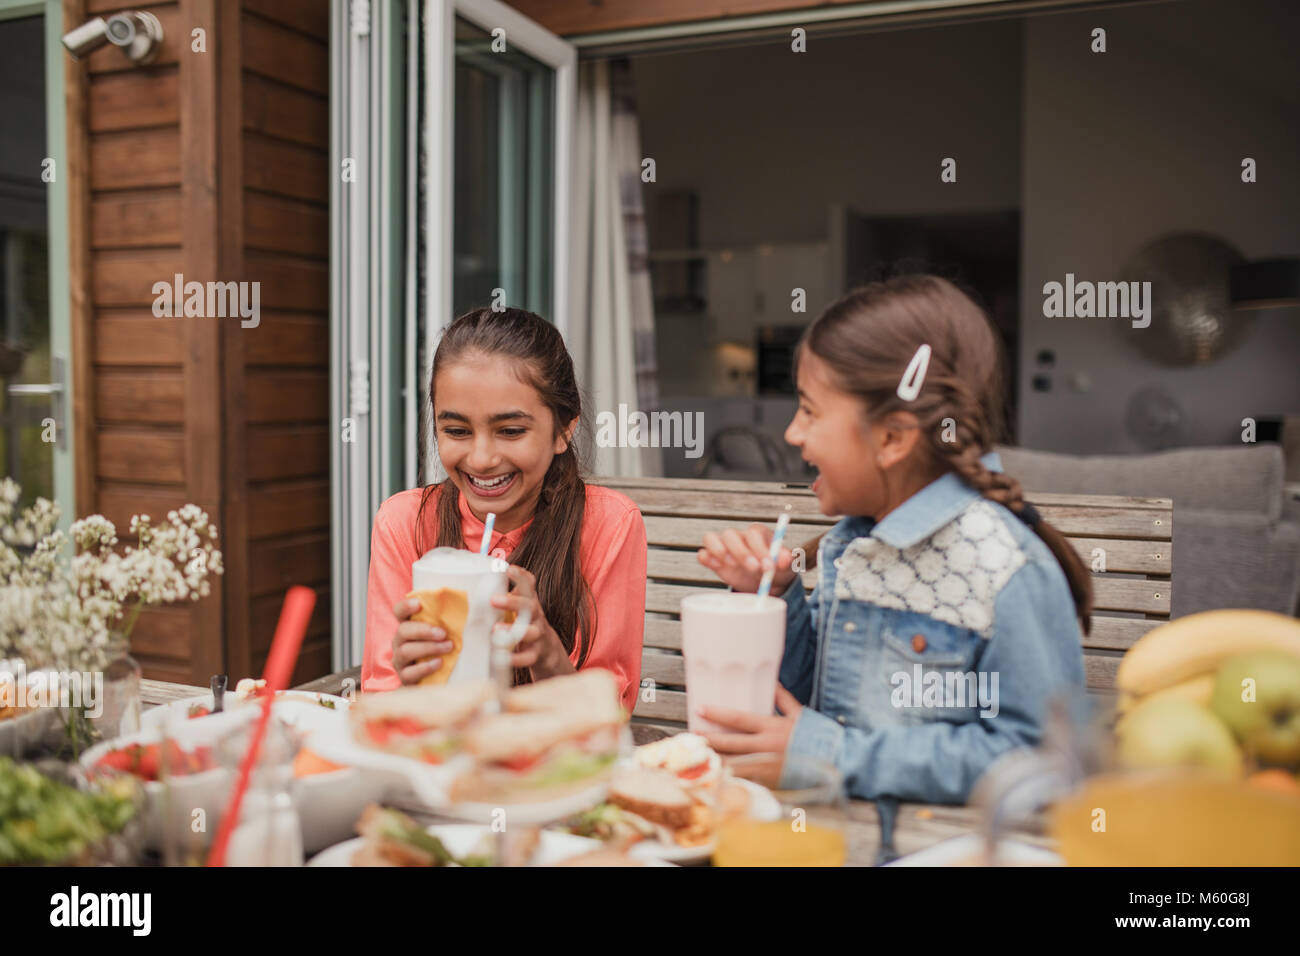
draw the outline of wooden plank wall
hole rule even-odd
[[[261,672],[285,588],[294,582],[318,587],[318,604],[294,681],[311,679],[329,671],[328,244],[328,4],[317,0],[182,0],[137,6],[158,16],[166,36],[155,62],[136,68],[110,45],[69,70],[85,106],[70,100],[70,144],[85,143],[68,167],[85,169],[72,185],[90,228],[81,231],[84,268],[73,271],[74,313],[82,295],[80,338],[91,355],[78,380],[80,513],[102,512],[124,531],[135,512],[161,516],[188,500],[202,505],[219,525],[227,570],[211,597],[195,606],[152,610],[141,617],[133,636],[133,652],[150,678],[206,684],[209,674],[225,670],[234,678]],[[245,330],[237,319],[154,318],[152,285],[178,274],[201,281],[238,279],[261,282],[260,325]],[[65,30],[91,17],[130,8],[114,0],[67,0]],[[192,50],[192,29],[206,29],[206,52]]]
[[[220,484],[210,466],[219,452],[219,409],[214,388],[221,358],[211,328],[201,320],[153,317],[153,284],[179,273],[206,279],[217,265],[212,241],[207,239],[216,171],[205,116],[212,110],[212,59],[189,54],[189,23],[205,24],[205,3],[186,1],[139,7],[155,14],[164,27],[164,41],[154,63],[135,68],[114,46],[99,49],[86,63],[84,124],[78,132],[88,154],[82,194],[88,206],[89,235],[81,234],[88,275],[81,277],[89,324],[90,382],[83,384],[82,440],[78,471],[93,473],[93,496],[78,503],[80,513],[102,512],[116,523],[124,540],[131,514],[146,513],[161,521],[167,511],[192,500],[220,521]],[[160,609],[143,614],[134,631],[132,649],[150,678],[186,681],[220,668],[222,590],[218,581],[213,595],[199,606]],[[106,15],[124,7],[111,0],[86,0],[85,16]],[[64,14],[80,23],[75,7]]]
[[[295,684],[330,672],[329,440],[339,432],[329,424],[329,58],[329,4],[323,0],[243,0],[238,16],[238,71],[227,76],[234,88],[222,112],[224,146],[231,148],[227,201],[237,205],[236,241],[244,278],[261,283],[261,321],[256,329],[227,326],[227,514],[228,531],[244,543],[229,585],[226,620],[231,673],[261,673],[287,586],[298,583],[316,588],[317,603],[299,659]]]

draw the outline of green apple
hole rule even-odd
[[[1224,661],[1218,670],[1210,707],[1231,729],[1247,752],[1253,754],[1263,763],[1295,769],[1300,766],[1300,658],[1287,653],[1271,651],[1238,655]],[[1242,686],[1247,679],[1253,680],[1253,695],[1249,685]]]
[[[1242,754],[1231,733],[1221,720],[1205,708],[1188,699],[1164,697],[1140,703],[1120,721],[1116,728],[1118,739],[1118,758],[1124,766],[1135,769],[1200,768],[1239,778],[1242,772]]]

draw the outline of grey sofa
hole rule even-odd
[[[1174,507],[1171,617],[1217,608],[1255,608],[1296,615],[1300,598],[1300,502],[1289,500],[1285,493],[1283,452],[1279,445],[1189,448],[1151,454],[1118,456],[1080,456],[998,446],[1005,472],[1019,479],[1026,491],[1171,497]]]

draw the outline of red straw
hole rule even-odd
[[[240,767],[239,777],[223,816],[207,861],[207,866],[224,866],[228,843],[238,818],[244,796],[270,720],[275,695],[286,688],[296,662],[303,638],[316,601],[315,591],[307,587],[295,586],[287,592],[263,676],[266,682],[262,710],[249,747]]]

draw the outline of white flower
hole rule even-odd
[[[60,512],[56,504],[42,498],[15,516],[22,489],[11,478],[0,479],[0,657],[19,656],[32,667],[47,666],[80,670],[102,670],[108,662],[109,648],[120,631],[127,638],[139,608],[209,595],[209,575],[223,573],[221,554],[213,545],[217,534],[204,511],[192,504],[168,513],[168,524],[155,529],[148,516],[133,516],[129,527],[138,544],[118,552],[116,527],[103,515],[92,515],[74,522],[67,537],[57,528]],[[75,547],[69,555],[69,538]]]

